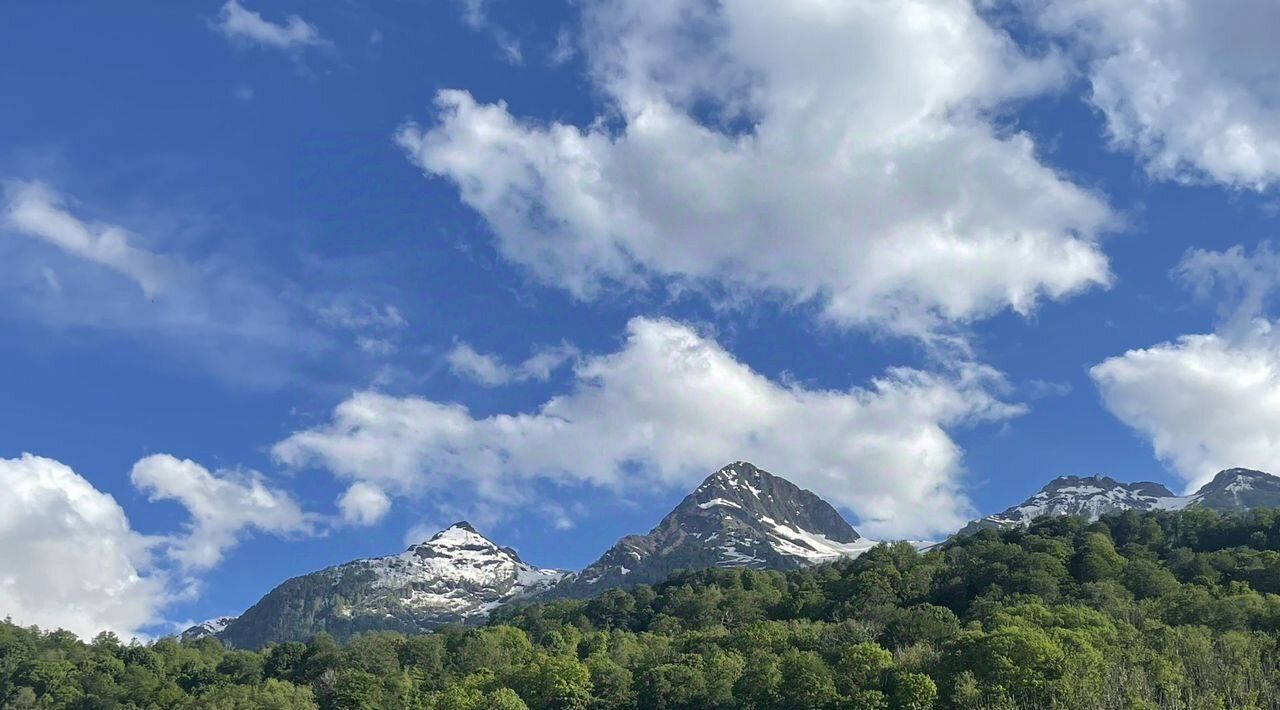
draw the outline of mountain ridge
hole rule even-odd
[[[1220,471],[1192,495],[1178,496],[1161,484],[1147,481],[1124,483],[1108,476],[1096,475],[1086,477],[1064,476],[1056,478],[1021,503],[971,522],[959,530],[954,536],[971,534],[983,529],[999,529],[1029,525],[1035,518],[1049,516],[1082,516],[1092,520],[1103,514],[1128,510],[1177,510],[1196,507],[1222,512],[1261,507],[1280,507],[1280,477],[1265,472],[1243,468],[1232,468]]]
[[[674,507],[649,533],[624,536],[579,573],[527,565],[513,548],[497,545],[462,520],[398,554],[354,560],[286,580],[238,617],[221,617],[191,627],[181,635],[187,641],[212,635],[235,647],[257,647],[269,642],[303,640],[323,630],[342,640],[362,631],[389,630],[420,634],[448,623],[473,623],[483,620],[493,608],[516,601],[590,597],[607,589],[659,583],[676,571],[728,566],[785,571],[861,554],[879,542],[863,538],[830,504],[814,493],[742,460],[716,470]],[[1125,483],[1108,476],[1059,476],[1018,505],[969,523],[949,539],[991,528],[1025,526],[1038,517],[1072,515],[1095,519],[1102,514],[1126,510],[1177,510],[1193,506],[1221,512],[1258,507],[1280,507],[1280,477],[1248,468],[1223,469],[1191,496],[1178,496],[1161,484],[1148,481]]]

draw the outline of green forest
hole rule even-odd
[[[148,644],[126,643],[106,633],[85,643],[69,633],[0,625],[0,698],[5,708],[399,708],[487,710],[509,708],[867,708],[916,709],[1115,708],[1280,708],[1280,511],[1258,510],[1229,515],[1192,511],[1113,514],[1092,523],[1076,518],[1042,519],[1027,529],[978,532],[922,554],[906,544],[880,545],[858,558],[788,573],[728,569],[681,573],[660,585],[608,591],[588,601],[557,601],[499,609],[482,628],[448,627],[423,637],[371,632],[340,646],[327,636],[255,650],[230,650],[211,638],[185,643],[167,637]]]

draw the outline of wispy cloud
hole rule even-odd
[[[391,330],[403,328],[408,325],[408,321],[394,305],[386,304],[379,306],[365,302],[341,302],[327,305],[319,309],[318,313],[322,320],[333,325],[352,330],[378,329]]]
[[[15,180],[7,182],[0,208],[0,314],[57,331],[76,330],[126,336],[159,353],[168,366],[197,364],[236,385],[271,388],[305,381],[308,363],[323,361],[328,372],[349,356],[352,367],[367,368],[368,354],[384,357],[393,353],[409,321],[394,306],[370,304],[357,294],[327,292],[328,283],[312,289],[281,273],[285,266],[268,264],[251,253],[231,253],[221,230],[193,210],[175,212],[162,205],[149,205],[144,217],[135,211],[124,215],[81,202],[45,182]],[[191,239],[217,239],[222,248],[204,251],[193,248]],[[174,225],[196,222],[206,234],[195,236]]]
[[[541,348],[521,363],[510,365],[495,355],[479,352],[467,343],[458,343],[449,351],[446,358],[452,372],[456,375],[489,387],[532,380],[545,381],[550,378],[551,373],[566,363],[578,357],[580,351],[571,344],[563,343],[557,346]]]
[[[288,15],[282,23],[271,22],[257,12],[247,9],[236,0],[229,0],[222,6],[215,28],[232,42],[288,51],[307,47],[328,46],[329,42],[321,36],[317,28],[297,15]]]
[[[488,11],[489,0],[457,0],[462,12],[462,21],[471,29],[489,34],[497,45],[505,61],[514,65],[520,65],[524,62],[523,51],[519,42],[506,30],[492,21]]]
[[[134,281],[148,297],[154,298],[162,291],[170,276],[171,268],[162,257],[134,245],[135,238],[118,225],[88,223],[74,216],[67,208],[67,199],[44,183],[36,181],[24,182],[10,182],[5,188],[6,206],[2,223],[15,231],[51,244],[66,253],[101,265]]]

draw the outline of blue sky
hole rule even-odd
[[[1221,14],[1207,1],[1165,0],[1129,13],[1119,0],[984,2],[808,2],[762,10],[737,2],[599,0],[537,4],[487,0],[244,3],[11,5],[0,11],[0,178],[4,185],[0,230],[0,478],[0,568],[36,570],[0,599],[19,622],[147,633],[245,608],[282,579],[358,556],[385,554],[464,516],[539,566],[582,567],[622,534],[647,530],[704,475],[745,457],[828,497],[867,535],[938,538],[967,518],[1019,502],[1054,476],[1098,473],[1192,489],[1222,466],[1275,467],[1280,437],[1280,356],[1269,309],[1280,266],[1268,243],[1278,220],[1280,55],[1260,29],[1280,19],[1270,2],[1241,3]]]

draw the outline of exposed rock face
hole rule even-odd
[[[563,571],[536,568],[523,562],[513,550],[496,545],[462,521],[399,554],[350,562],[285,581],[216,635],[234,647],[255,648],[270,642],[305,640],[323,630],[342,640],[362,631],[389,630],[420,634],[446,623],[480,621],[496,606],[549,588],[565,576]]]
[[[861,538],[830,504],[811,492],[745,462],[735,462],[712,474],[647,534],[625,536],[592,565],[565,580],[549,593],[553,596],[586,597],[610,588],[660,582],[675,571],[725,567],[786,570],[859,554],[876,543]]]

